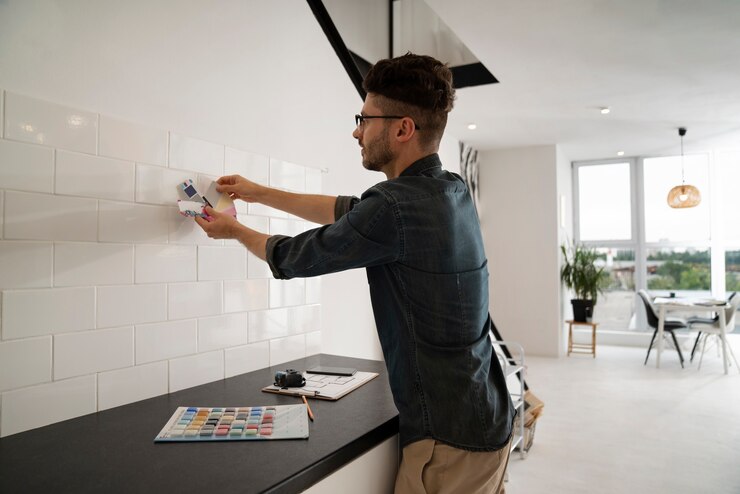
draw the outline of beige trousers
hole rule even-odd
[[[425,439],[410,444],[403,448],[403,454],[395,485],[395,494],[460,494],[505,494],[504,479],[510,452],[510,442],[498,451],[488,452],[473,452],[455,448],[431,439]]]

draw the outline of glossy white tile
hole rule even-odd
[[[5,239],[91,241],[97,241],[97,201],[93,199],[56,196],[41,194],[5,191],[4,234]]]
[[[51,381],[52,377],[51,371],[52,353],[52,336],[32,338],[10,341],[0,342],[0,392]]]
[[[226,378],[264,368],[269,366],[269,341],[262,342],[225,349],[225,376]]]
[[[258,310],[268,308],[268,280],[264,279],[256,279],[254,280],[232,281],[224,281],[224,312],[228,313]]]
[[[297,192],[305,192],[306,181],[305,180],[306,176],[304,167],[288,162],[270,158],[270,186]]]
[[[175,208],[116,202],[100,201],[99,208],[99,241],[104,242],[147,243],[167,243],[170,215],[174,214]]]
[[[54,150],[46,147],[5,140],[0,140],[0,188],[34,192],[52,193],[54,178]]]
[[[98,378],[98,409],[103,410],[168,393],[168,363],[163,361],[147,364],[99,373]]]
[[[287,280],[271,279],[269,288],[270,296],[270,308],[301,305],[305,303],[305,279],[298,278]]]
[[[322,277],[314,277],[305,279],[306,297],[305,304],[317,304],[321,303],[321,283]]]
[[[322,194],[323,187],[322,183],[323,179],[323,174],[321,170],[314,168],[305,167],[306,181],[306,193],[311,194]]]
[[[172,245],[158,245],[136,244],[135,249],[135,283],[150,283],[196,281],[197,271],[197,250],[196,246]]]
[[[23,141],[92,154],[96,154],[97,140],[98,118],[97,114],[25,96],[10,92],[6,92],[5,103],[5,139]]]
[[[170,319],[180,319],[218,315],[222,313],[222,283],[217,281],[210,281],[206,282],[182,283],[174,283],[169,285],[168,296],[168,313]]]
[[[80,288],[64,288],[25,290],[6,290],[2,292],[2,340],[11,339],[90,329],[95,328],[95,287],[82,287]]]
[[[154,324],[147,324],[137,325],[135,329],[135,361],[137,365],[144,363],[168,359],[186,355],[195,354],[197,350],[197,320],[192,320],[172,321]]]
[[[3,232],[4,230],[4,209],[5,191],[1,189],[0,190],[0,238],[4,238]]]
[[[264,216],[282,218],[288,218],[289,215],[286,213],[277,209],[257,203],[248,203],[248,215]]]
[[[305,336],[301,334],[284,338],[274,339],[270,341],[270,365],[275,366],[293,360],[306,357],[306,345]]]
[[[0,289],[23,288],[48,288],[52,286],[52,270],[53,246],[51,242],[0,241]]]
[[[132,245],[93,243],[67,243],[57,242],[54,246],[54,286],[72,286],[126,284],[133,283],[134,249]]]
[[[248,253],[247,263],[248,267],[248,277],[251,279],[272,279],[273,275],[271,270],[267,262],[259,258],[251,253]]]
[[[288,313],[287,309],[274,309],[269,310],[250,312],[248,315],[248,331],[250,343],[287,336],[289,334],[288,319]]]
[[[307,333],[321,330],[321,305],[304,305],[302,306],[292,307],[288,308],[288,326],[290,334]]]
[[[55,335],[54,340],[53,358],[54,366],[54,379],[58,380],[103,371],[133,366],[134,360],[134,330],[132,326],[105,330],[84,331]]]
[[[3,437],[24,431],[95,412],[96,408],[96,379],[95,375],[90,375],[6,392],[2,394],[2,405],[0,409],[0,430]]]
[[[213,350],[247,344],[248,339],[247,330],[247,313],[238,313],[234,314],[198,319],[198,352],[205,352]]]
[[[99,130],[99,155],[139,162],[166,166],[167,150],[167,131],[134,123],[103,115],[100,115]]]
[[[267,156],[226,147],[225,153],[225,175],[240,175],[252,181],[262,185],[269,185],[269,159]]]
[[[187,388],[223,379],[224,377],[224,351],[215,351],[212,352],[170,360],[169,365],[169,375],[170,381],[169,386],[170,392],[174,392]]]
[[[261,233],[269,233],[269,218],[265,217],[247,215],[246,213],[243,214],[237,213],[237,221],[246,226]],[[239,246],[246,250],[243,244],[237,240],[229,239],[225,241],[225,245],[232,246]],[[235,203],[241,203],[245,205],[248,203],[243,203],[242,201],[238,201]]]
[[[55,194],[80,196],[121,201],[134,201],[134,163],[130,162],[66,151],[56,150]]]
[[[274,218],[270,218],[270,235],[284,235],[293,237],[302,233],[305,231],[304,222],[296,220]]]
[[[306,356],[316,355],[317,354],[322,353],[322,340],[321,331],[317,331],[309,333],[305,334],[306,342]]]
[[[2,89],[0,89],[0,137],[4,137],[5,117],[4,109],[5,91]]]
[[[170,133],[169,150],[169,167],[199,172],[216,176],[222,176],[224,169],[224,146],[210,142],[174,133]]]
[[[224,280],[245,279],[247,275],[247,250],[243,247],[233,246],[198,246],[198,280]]]
[[[163,284],[144,284],[140,285],[97,286],[97,328],[109,328],[127,325],[163,321],[167,319],[167,286]]]
[[[189,179],[193,179],[193,172],[165,168],[157,166],[136,164],[136,202],[141,203],[160,204],[174,206],[179,198],[178,193],[178,185]]]

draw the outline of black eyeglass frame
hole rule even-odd
[[[355,116],[356,126],[359,127],[364,123],[364,120],[371,119],[397,119],[408,118],[403,116],[375,116],[356,114]],[[415,130],[421,130],[421,128],[414,121]]]

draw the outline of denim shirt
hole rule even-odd
[[[336,201],[335,222],[293,237],[272,236],[267,243],[267,259],[275,278],[309,277],[360,267],[366,268],[376,325],[400,422],[400,439],[402,447],[420,439],[431,438],[458,448],[475,451],[499,450],[509,439],[515,413],[498,360],[493,353],[489,338],[488,279],[487,263],[477,215],[467,187],[459,176],[443,170],[438,155],[434,154],[414,162],[397,178],[382,182],[368,189],[361,198],[341,196]]]

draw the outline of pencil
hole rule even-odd
[[[309,417],[311,421],[314,421],[314,416],[305,396],[306,395],[302,395],[302,399],[307,408],[307,412]]]

